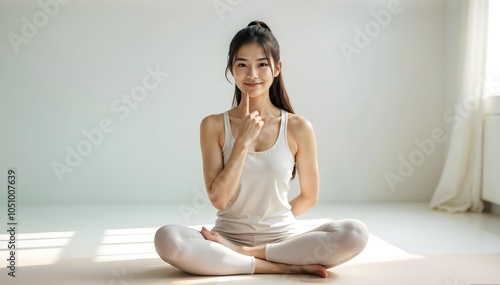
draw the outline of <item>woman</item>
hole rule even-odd
[[[346,262],[361,252],[367,243],[368,233],[364,224],[357,220],[341,220],[329,222],[305,233],[298,233],[295,218],[315,205],[318,199],[319,185],[316,142],[313,129],[309,121],[294,114],[282,81],[279,45],[266,23],[254,21],[237,33],[230,44],[226,74],[229,70],[235,81],[235,91],[232,109],[221,114],[207,116],[200,124],[200,136],[205,184],[209,199],[218,212],[218,218],[212,231],[202,227],[201,232],[179,225],[167,225],[160,228],[155,235],[155,249],[163,260],[186,272],[199,275],[218,275],[268,273],[304,273],[328,277],[327,269]],[[289,202],[287,198],[290,181],[298,172],[300,180],[300,194]]]

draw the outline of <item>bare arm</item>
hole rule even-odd
[[[201,122],[200,131],[200,140],[202,153],[204,178],[206,189],[210,200],[214,207],[219,210],[223,210],[234,194],[238,184],[247,152],[249,147],[241,143],[235,143],[228,162],[224,168],[223,161],[222,152],[217,139],[217,133],[214,132],[216,121],[215,116],[208,116]]]
[[[263,122],[257,112],[248,113],[248,103],[249,99],[247,94],[241,103],[246,111],[240,123],[240,128],[227,164],[224,167],[223,160],[222,151],[219,143],[217,127],[217,119],[215,115],[209,116],[202,120],[200,127],[200,140],[203,162],[203,167],[205,186],[210,200],[213,206],[219,210],[223,210],[232,198],[239,182],[243,167],[250,143],[257,137],[263,125]]]
[[[289,202],[292,207],[292,214],[296,217],[307,211],[317,203],[319,192],[319,174],[317,158],[317,147],[316,140],[313,128],[310,122],[303,118],[298,116],[293,119],[295,120],[290,120],[290,128],[297,146],[296,161],[299,178],[300,190],[300,194]]]

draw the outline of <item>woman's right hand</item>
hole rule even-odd
[[[258,111],[249,112],[249,95],[247,91],[240,102],[244,111],[243,115],[241,119],[237,139],[242,141],[246,147],[256,139],[260,132],[264,123],[258,112]]]

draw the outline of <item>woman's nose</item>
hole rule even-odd
[[[246,77],[249,78],[256,78],[258,77],[257,70],[253,68],[250,68],[249,67],[248,72]]]

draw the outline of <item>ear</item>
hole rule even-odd
[[[282,67],[282,62],[280,59],[276,65],[274,71],[274,77],[276,77],[280,74]]]

